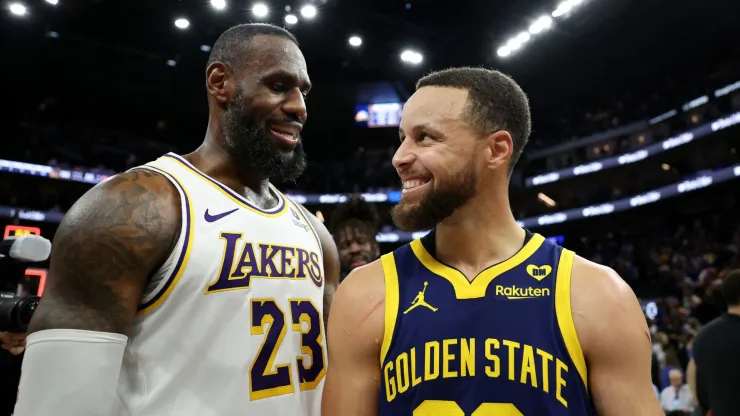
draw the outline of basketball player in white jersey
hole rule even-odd
[[[282,194],[269,183],[295,179],[306,166],[300,134],[307,113],[304,99],[311,87],[303,56],[292,34],[273,25],[240,25],[225,32],[214,45],[205,76],[209,100],[209,124],[202,147],[185,156],[171,154],[103,182],[84,195],[67,214],[54,239],[49,279],[44,296],[31,324],[15,416],[142,416],[319,415],[326,361],[323,315],[327,310],[326,295],[332,294],[339,275],[336,247],[325,227],[314,217]]]

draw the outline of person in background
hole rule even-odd
[[[740,352],[740,269],[735,269],[725,274],[719,287],[727,307],[726,313],[706,325],[700,330],[693,343],[693,358],[690,362],[687,370],[688,382],[695,394],[701,407],[705,411],[711,411],[713,416],[720,416],[737,415],[740,408]]]
[[[367,264],[379,258],[380,250],[376,238],[378,230],[378,214],[374,206],[359,197],[355,196],[337,208],[330,218],[329,227],[338,248],[341,268],[340,273],[340,283],[353,269]]]
[[[670,385],[661,391],[660,402],[663,409],[667,412],[680,411],[688,413],[693,409],[693,395],[688,385],[684,383],[682,371],[674,368],[669,373]]]

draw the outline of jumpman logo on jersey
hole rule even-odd
[[[419,291],[417,295],[412,302],[412,305],[403,313],[405,314],[419,306],[423,306],[435,312],[439,309],[434,307],[433,307],[424,300],[425,291],[428,284],[425,280],[423,290]]]

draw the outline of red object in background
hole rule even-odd
[[[3,238],[7,238],[11,236],[20,236],[32,234],[35,235],[40,236],[41,232],[40,228],[36,227],[17,225],[6,225],[5,230]]]
[[[33,277],[39,277],[39,283],[37,292],[36,296],[41,296],[44,290],[47,274],[47,270],[45,269],[27,268],[25,274],[26,276]]]

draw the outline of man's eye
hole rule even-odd
[[[280,82],[275,83],[271,84],[270,89],[274,91],[275,92],[284,92],[288,90],[288,87],[284,84]]]

